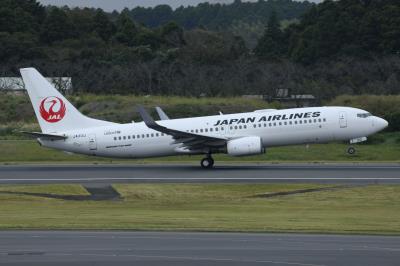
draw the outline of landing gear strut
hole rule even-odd
[[[214,161],[212,157],[210,156],[212,155],[207,155],[207,157],[202,159],[201,162],[201,164],[202,168],[209,169],[213,167],[214,163]]]
[[[348,147],[347,152],[347,153],[351,155],[355,154],[356,150],[354,147]]]

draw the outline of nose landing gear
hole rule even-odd
[[[208,155],[207,157],[202,159],[201,162],[201,164],[202,168],[206,169],[210,169],[213,168],[214,164],[214,161],[212,157],[210,156],[212,155]]]

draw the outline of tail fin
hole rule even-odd
[[[54,133],[76,129],[96,127],[111,125],[115,123],[113,123],[94,119],[87,117],[82,114],[60,93],[34,68],[25,68],[20,70],[24,83],[34,109],[39,124],[43,133]]]

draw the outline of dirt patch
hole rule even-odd
[[[341,189],[352,188],[356,187],[358,185],[342,185],[338,186],[330,187],[317,188],[303,189],[299,190],[287,191],[277,192],[271,193],[259,194],[251,197],[258,198],[269,198],[281,196],[286,196],[291,195],[308,193],[325,191],[329,191]]]
[[[110,185],[82,185],[87,191],[90,195],[61,195],[49,193],[42,193],[20,192],[4,191],[0,192],[0,194],[17,195],[33,196],[64,200],[81,201],[92,201],[115,200],[121,200],[122,198],[120,194]]]

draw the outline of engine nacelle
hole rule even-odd
[[[250,137],[244,137],[228,141],[227,144],[227,154],[233,156],[240,156],[255,155],[260,154],[265,152],[264,148],[262,146],[262,142],[260,137],[252,136]]]

